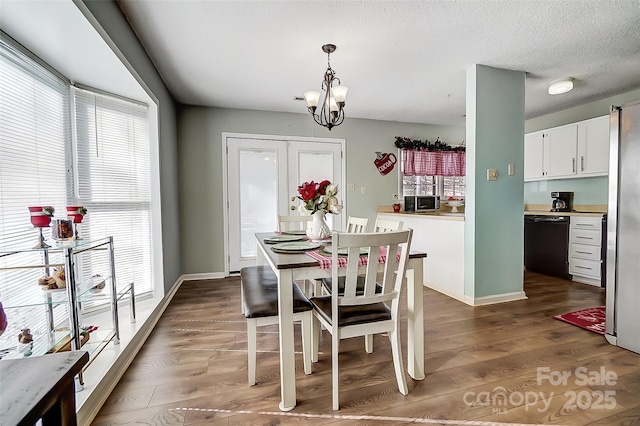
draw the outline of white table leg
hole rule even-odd
[[[296,399],[295,366],[294,340],[293,313],[293,298],[292,291],[293,275],[290,269],[277,270],[278,280],[278,303],[279,325],[279,344],[281,391],[281,400],[279,407],[281,411],[290,411],[296,406]]]
[[[409,375],[416,380],[421,380],[425,378],[424,365],[424,323],[423,300],[423,258],[409,260],[408,268],[406,273],[407,281],[408,329],[408,355],[407,366]]]

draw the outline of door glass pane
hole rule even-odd
[[[277,151],[252,150],[239,150],[239,167],[238,174],[240,182],[240,206],[241,244],[240,253],[242,258],[255,257],[256,253],[256,244],[255,233],[262,232],[271,232],[277,229],[277,186],[278,176]]]

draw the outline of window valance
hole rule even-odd
[[[430,151],[414,149],[402,149],[402,173],[407,176],[465,176],[466,164],[466,153],[463,151]]]

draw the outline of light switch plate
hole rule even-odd
[[[347,189],[348,191],[352,191],[355,190],[355,184],[351,183],[348,183],[347,185]]]
[[[513,163],[509,163],[508,166],[508,175],[511,176],[515,175],[515,165]]]
[[[496,181],[497,179],[498,174],[497,169],[487,169],[487,180],[490,181]]]

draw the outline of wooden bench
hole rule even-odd
[[[250,385],[255,385],[257,327],[262,326],[278,324],[278,308],[277,277],[268,266],[252,266],[241,269],[241,289],[243,296],[243,308],[247,323],[248,363],[248,380]],[[313,306],[297,285],[293,282],[293,313],[294,321],[302,321],[302,336],[304,367],[305,374],[311,374],[312,370],[311,355],[311,344],[313,313]]]

